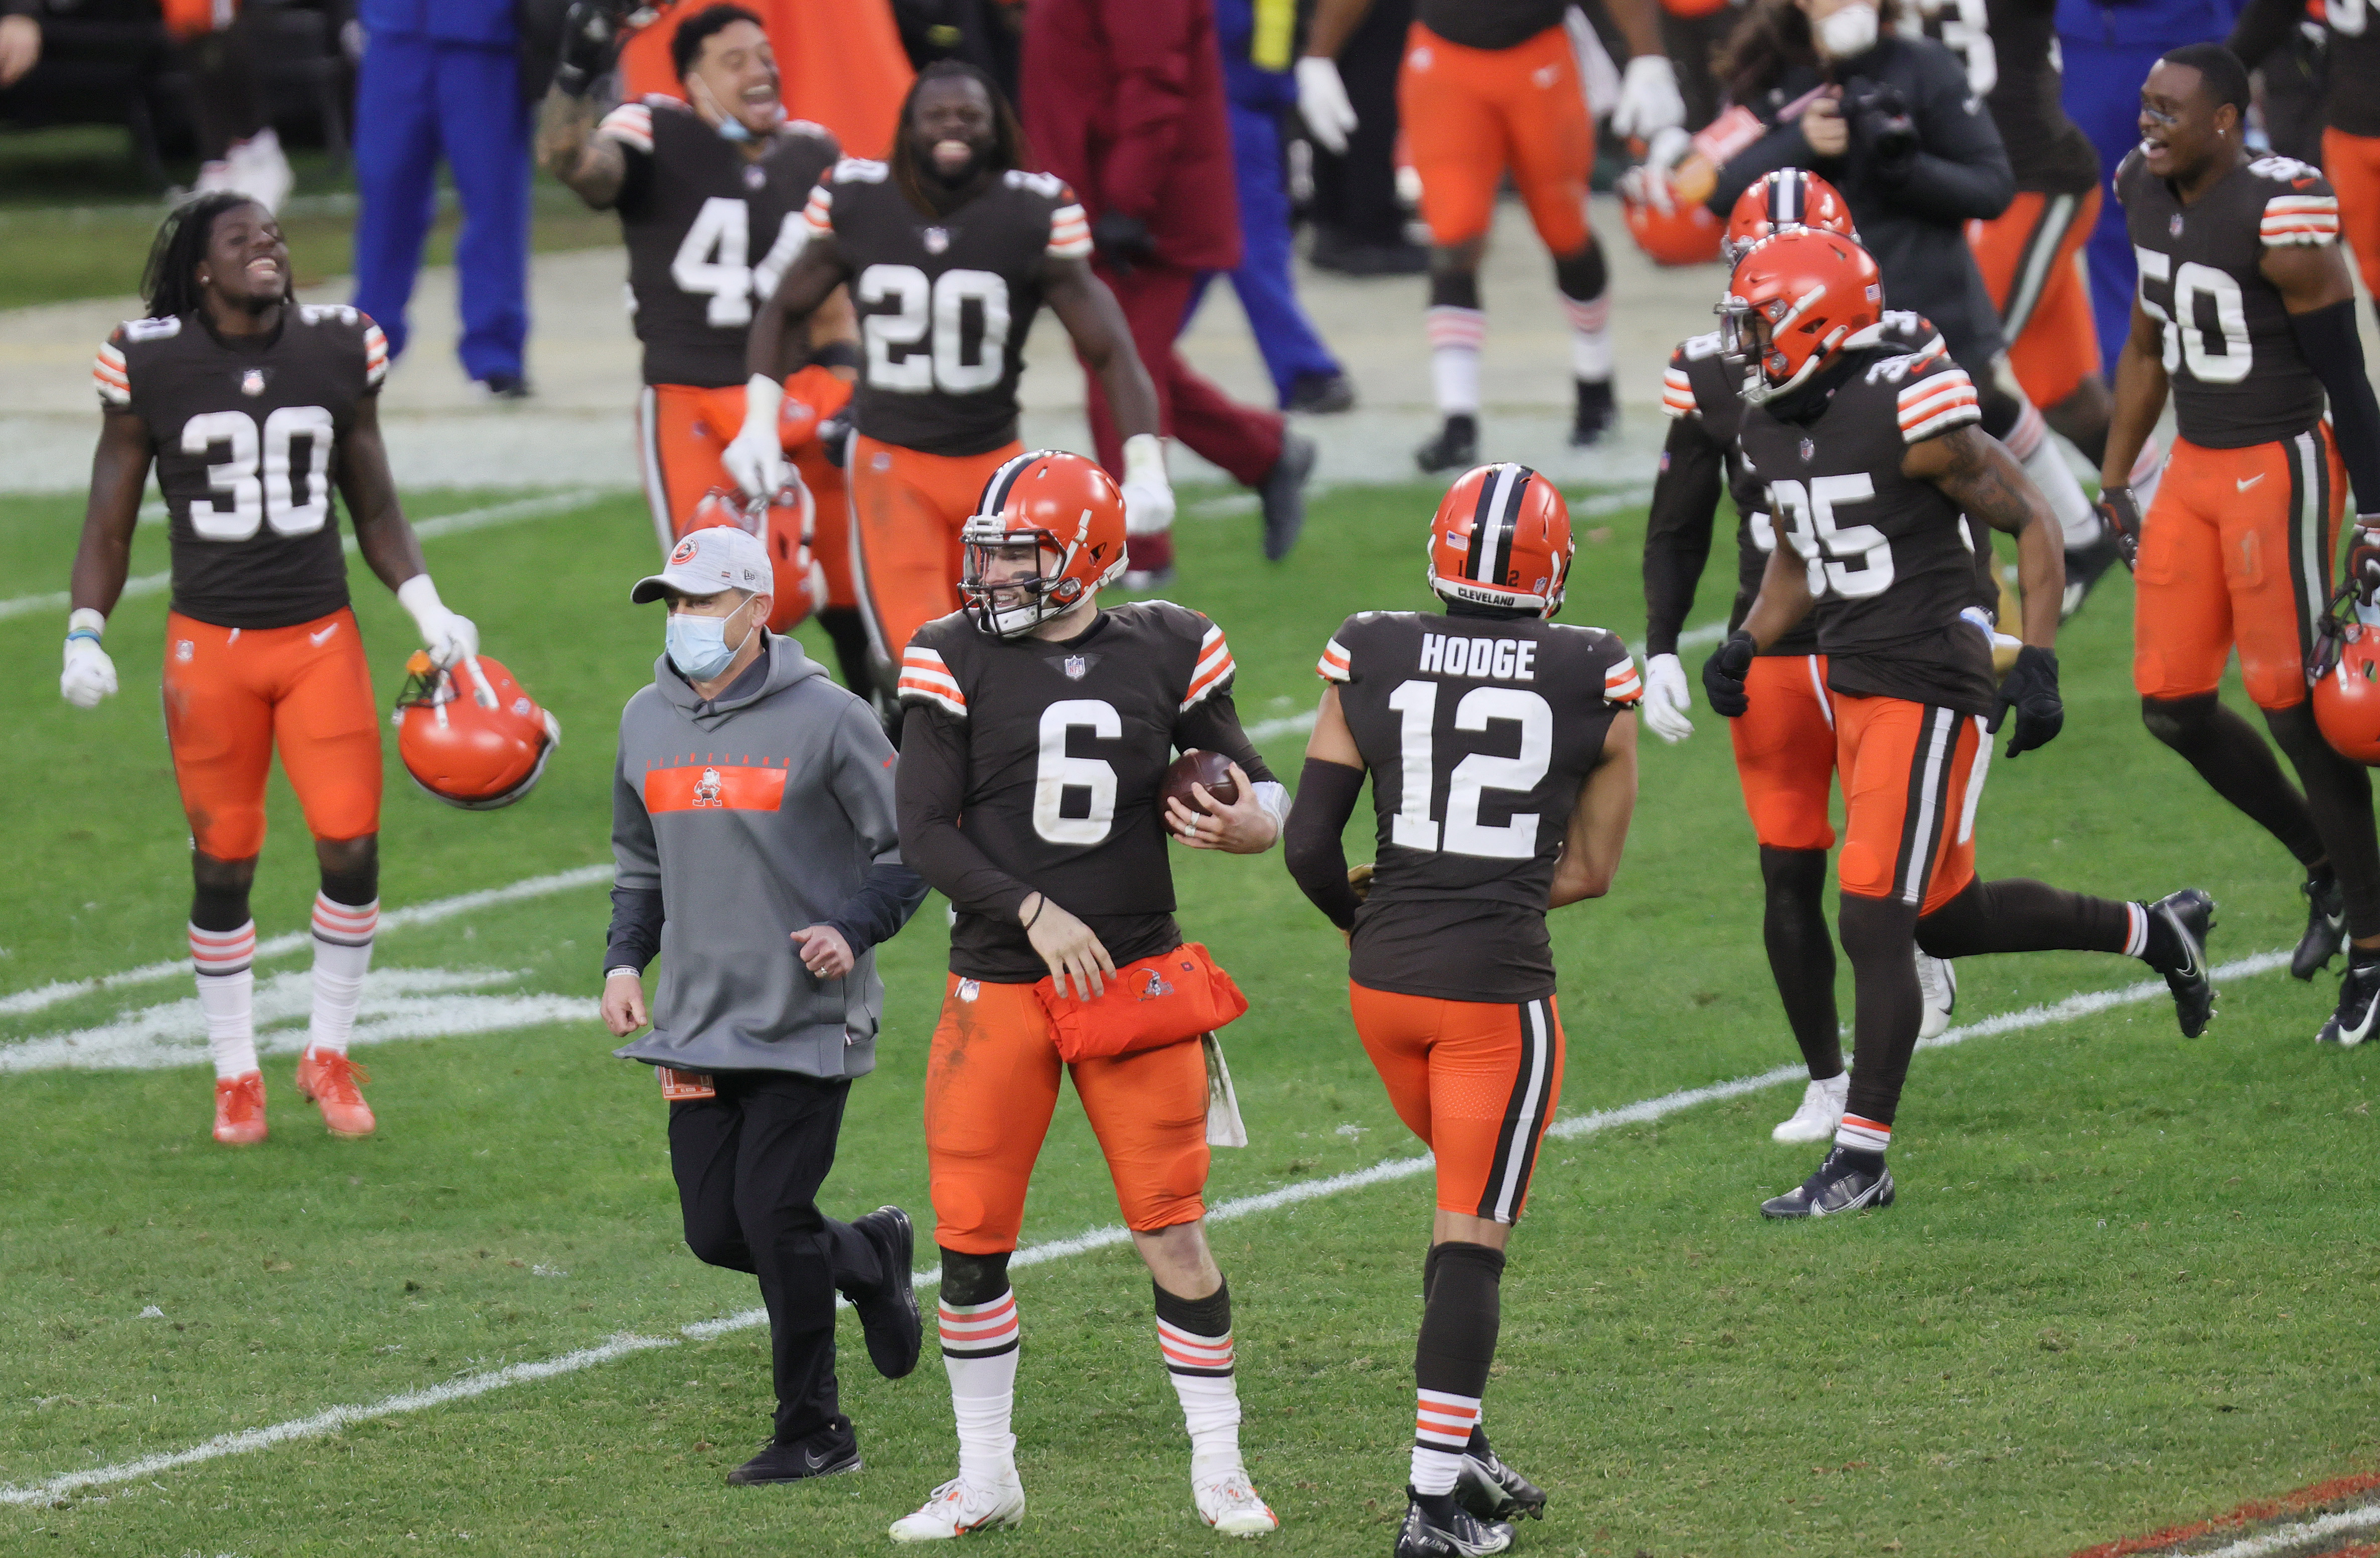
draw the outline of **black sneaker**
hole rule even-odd
[[[2353,1048],[2373,1035],[2376,1016],[2380,1016],[2380,963],[2356,965],[2352,960],[2343,979],[2338,1006],[2318,1033],[2318,1042]]]
[[[2300,889],[2309,901],[2307,927],[2290,959],[2290,974],[2299,980],[2311,981],[2347,943],[2343,895],[2334,875],[2310,875]]]
[[[483,393],[492,399],[517,401],[530,397],[533,392],[529,384],[523,375],[499,371],[488,375],[479,382]]]
[[[2178,1021],[2185,1038],[2201,1036],[2212,1016],[2216,993],[2204,958],[2205,941],[2214,925],[2215,901],[2201,889],[2185,889],[2144,907],[2150,916],[2168,929],[2180,945],[2179,952],[2149,962],[2165,977],[2176,1001]]]
[[[1305,487],[1312,473],[1318,451],[1314,440],[1291,431],[1284,434],[1282,452],[1260,488],[1264,532],[1263,551],[1268,561],[1281,562],[1295,547],[1305,522]]]
[[[1419,469],[1426,473],[1434,474],[1455,469],[1467,469],[1478,463],[1477,422],[1475,416],[1458,414],[1446,417],[1439,433],[1415,450],[1415,457]]]
[[[1461,1465],[1454,1497],[1458,1504],[1478,1519],[1506,1523],[1521,1515],[1541,1520],[1548,1495],[1499,1459],[1482,1433],[1475,1427]]]
[[[1568,438],[1572,447],[1588,447],[1597,443],[1618,419],[1611,382],[1577,380],[1573,426]]]
[[[735,1486],[766,1485],[861,1471],[864,1466],[854,1431],[845,1420],[789,1445],[771,1440],[760,1453],[728,1474],[726,1483]]]
[[[1893,1204],[1896,1188],[1878,1154],[1855,1153],[1836,1146],[1815,1173],[1797,1189],[1764,1202],[1759,1210],[1766,1218],[1783,1220],[1815,1218]]]
[[[910,1219],[901,1208],[888,1205],[854,1221],[852,1226],[879,1248],[888,1277],[881,1291],[854,1300],[872,1364],[887,1379],[901,1379],[915,1370],[922,1346],[922,1321],[911,1276],[914,1258],[915,1232]]]
[[[1317,225],[1307,261],[1317,268],[1357,277],[1423,274],[1428,268],[1429,252],[1426,247],[1406,242],[1367,243],[1346,239],[1332,230]]]
[[[1356,397],[1353,382],[1344,372],[1300,374],[1292,383],[1283,409],[1313,415],[1326,415],[1346,412],[1355,405]]]
[[[1395,1544],[1394,1558],[1465,1558],[1503,1552],[1511,1547],[1514,1534],[1511,1524],[1480,1520],[1451,1499],[1441,1502],[1442,1515],[1426,1507],[1423,1499],[1408,1487],[1409,1506]]]
[[[2119,540],[2112,528],[2103,524],[2099,539],[2085,546],[2065,552],[2065,587],[2061,605],[2061,620],[2070,618],[2080,610],[2092,589],[2119,558]]]

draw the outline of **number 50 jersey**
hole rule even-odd
[[[1641,682],[1624,644],[1607,631],[1543,621],[1381,612],[1348,617],[1328,646],[1317,671],[1338,688],[1341,711],[1370,773],[1378,824],[1375,877],[1354,927],[1349,977],[1370,990],[1469,1002],[1522,1002],[1552,995],[1556,978],[1544,917],[1562,844],[1580,788],[1598,761],[1613,717],[1641,700]]]

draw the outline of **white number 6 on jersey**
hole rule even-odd
[[[1050,703],[1041,713],[1032,818],[1036,833],[1050,843],[1078,846],[1096,846],[1108,838],[1114,814],[1119,780],[1112,766],[1102,759],[1070,757],[1066,750],[1070,733],[1076,728],[1089,728],[1095,739],[1119,739],[1123,734],[1120,713],[1107,701],[1093,700],[1066,700]],[[1071,788],[1088,791],[1087,814],[1078,817],[1065,816],[1062,809],[1065,792]]]

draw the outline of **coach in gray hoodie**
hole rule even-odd
[[[688,1246],[706,1262],[757,1274],[771,1319],[777,1406],[771,1441],[728,1479],[744,1485],[860,1469],[856,1434],[839,1408],[834,1366],[834,1295],[840,1290],[856,1308],[873,1364],[890,1379],[915,1369],[923,1333],[910,1278],[915,1235],[905,1212],[888,1206],[846,1224],[823,1216],[815,1200],[832,1164],[850,1080],[872,1069],[883,993],[871,950],[900,929],[926,895],[925,882],[900,861],[893,798],[894,755],[868,705],[835,685],[792,639],[767,633],[773,570],[762,542],[740,529],[694,530],[675,545],[662,572],[635,585],[632,602],[668,601],[666,651],[622,714],[613,802],[615,873],[601,1014],[615,1036],[625,1038],[647,1021],[641,972],[657,951],[663,964],[647,1035],[614,1053],[655,1065],[669,1105],[669,1140]]]

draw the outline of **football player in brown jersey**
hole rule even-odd
[[[664,551],[689,525],[708,493],[737,485],[720,457],[745,420],[745,355],[753,310],[807,238],[800,214],[813,187],[841,155],[835,139],[820,126],[785,118],[779,67],[759,16],[738,5],[710,5],[688,15],[672,36],[672,57],[687,101],[658,95],[622,103],[598,121],[587,90],[609,61],[608,35],[583,62],[565,56],[542,110],[537,146],[540,164],[595,209],[617,212],[629,254],[634,325],[643,347],[644,388],[638,404],[639,452],[653,521]],[[784,410],[800,409],[799,419],[780,418],[781,443],[816,505],[811,545],[828,588],[818,619],[833,642],[844,683],[866,697],[870,665],[849,559],[849,528],[839,448],[829,449],[819,430],[835,428],[858,361],[848,300],[839,293],[798,332],[779,341]],[[571,30],[572,50],[588,48],[583,30]]]
[[[761,308],[751,330],[746,421],[728,459],[749,492],[776,457],[777,339],[802,326],[840,286],[851,286],[865,343],[846,468],[860,596],[876,651],[889,668],[919,627],[957,608],[963,526],[990,475],[1019,452],[1016,390],[1027,333],[1045,300],[1103,386],[1125,437],[1123,490],[1135,535],[1163,530],[1173,513],[1154,389],[1112,297],[1087,266],[1092,245],[1082,209],[1062,181],[1022,168],[1023,135],[999,91],[974,67],[944,60],[921,71],[905,104],[890,163],[846,159],[816,189],[806,214],[810,238]]]
[[[1730,718],[1746,714],[1753,663],[1823,600],[1818,626],[1848,815],[1838,859],[1840,936],[1854,972],[1856,1065],[1832,1151],[1803,1185],[1762,1205],[1769,1218],[1805,1218],[1890,1204],[1895,1189],[1884,1158],[1922,1016],[1912,946],[1940,957],[2058,948],[2130,954],[2166,975],[2185,1036],[2202,1032],[2215,1000],[2203,953],[2214,902],[2195,888],[2150,903],[2095,899],[2028,880],[1979,881],[1973,832],[1993,733],[2013,710],[2010,758],[2047,743],[2064,723],[2054,648],[2063,590],[2057,518],[2007,449],[1982,431],[1973,384],[1950,360],[1852,345],[1877,322],[1877,270],[1852,240],[1803,228],[1757,243],[1735,265],[1722,322],[1729,347],[1747,367],[1741,445],[1789,542],[1771,554],[1752,611],[1704,669],[1712,707]],[[2016,537],[2022,587],[2022,649],[1997,688],[1988,627],[1972,601],[1973,566],[1961,512]]]
[[[399,504],[376,417],[388,353],[379,328],[354,309],[296,303],[286,245],[272,214],[242,195],[204,194],[174,212],[159,233],[143,284],[150,318],[124,323],[99,349],[94,370],[103,417],[73,578],[61,692],[77,706],[92,709],[118,685],[101,637],[124,588],[140,502],[152,465],[168,510],[172,581],[163,684],[167,735],[192,842],[194,895],[188,933],[216,1075],[215,1139],[234,1145],[264,1139],[265,1097],[254,1043],[250,889],[264,836],[266,777],[275,748],[314,840],[322,882],[313,905],[313,1012],[296,1081],[335,1136],[369,1136],[376,1125],[346,1053],[377,926],[380,720],[350,600],[333,489],[346,498],[360,555],[414,616],[431,657],[443,667],[477,652],[477,628],[442,603]]]
[[[2368,601],[2380,575],[2380,421],[2355,325],[2352,280],[2338,247],[2338,204],[2319,170],[2284,157],[2253,158],[2241,141],[2250,91],[2246,70],[2219,44],[2195,44],[2166,53],[2141,89],[2141,143],[2119,168],[2115,185],[2141,270],[2131,334],[2119,358],[2115,412],[2102,475],[2104,508],[2137,542],[2134,682],[2149,729],[2190,761],[2216,790],[2274,834],[2306,870],[2309,920],[2290,970],[2309,981],[2350,937],[2350,964],[2337,1010],[2319,1038],[2351,1044],[2369,1035],[2380,1003],[2380,858],[2367,772],[2323,739],[2309,698],[2321,624],[2331,603],[2346,478],[2361,512],[2352,578]],[[2177,419],[2177,445],[2144,520],[2123,479],[2171,394]],[[2251,724],[2219,702],[2216,687],[2236,646],[2244,687],[2304,787],[2292,787]]]
[[[1154,1280],[1158,1340],[1191,1434],[1193,1497],[1200,1518],[1226,1535],[1261,1536],[1279,1523],[1253,1489],[1240,1459],[1230,1295],[1205,1237],[1211,1039],[1066,1051],[1054,1017],[1112,989],[1126,1010],[1177,992],[1184,947],[1177,922],[1165,838],[1248,855],[1272,847],[1288,808],[1285,795],[1241,729],[1230,693],[1236,669],[1221,629],[1198,614],[1160,600],[1101,609],[1097,597],[1124,568],[1124,497],[1095,461],[1047,451],[1017,456],[1000,466],[964,532],[965,609],[924,625],[905,649],[898,686],[905,721],[896,790],[903,858],[950,898],[955,909],[948,988],[927,1066],[925,1133],[941,1263],[940,1332],[960,1439],[960,1473],[891,1529],[898,1541],[939,1540],[1017,1523],[1025,1509],[1010,1427],[1019,1330],[1008,1275],[1030,1176],[1066,1070],[1106,1157],[1127,1227]],[[1174,748],[1226,754],[1239,797],[1196,815],[1159,796]]]
[[[2321,152],[2324,172],[2337,194],[2341,235],[2352,250],[2368,292],[2380,309],[2380,25],[2374,25],[2372,0],[2333,0],[2320,7],[2281,0],[2252,0],[2241,12],[2228,44],[2252,69],[2297,29],[2319,19],[2324,30],[2324,93]]]
[[[1416,1424],[1398,1558],[1500,1552],[1511,1545],[1514,1515],[1541,1517],[1547,1495],[1500,1460],[1479,1423],[1496,1345],[1508,1240],[1524,1207],[1542,1135],[1559,1102],[1564,1052],[1547,910],[1607,893],[1618,865],[1636,796],[1635,711],[1642,683],[1625,645],[1603,629],[1556,625],[1574,548],[1566,505],[1550,481],[1523,465],[1500,464],[1470,470],[1451,486],[1430,523],[1428,579],[1442,613],[1365,612],[1345,620],[1317,667],[1326,684],[1288,828],[1287,863],[1306,895],[1350,938],[1349,989],[1355,1027],[1400,1117],[1433,1151],[1437,1190],[1415,1361]],[[1369,773],[1378,825],[1378,854],[1362,897],[1351,883],[1342,839]]]

